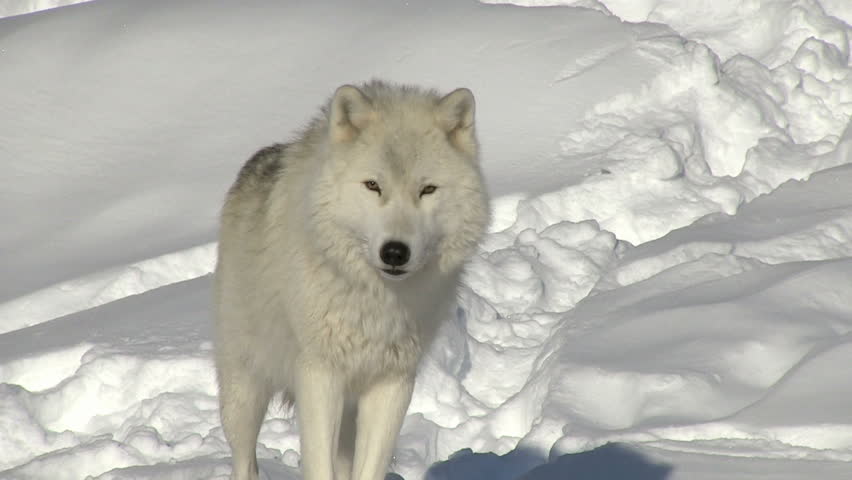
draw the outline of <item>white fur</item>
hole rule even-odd
[[[296,142],[259,151],[243,168],[224,205],[216,279],[215,357],[219,384],[222,422],[233,453],[233,479],[258,479],[255,449],[257,435],[271,397],[279,393],[294,402],[300,426],[303,476],[308,480],[383,480],[411,394],[418,362],[453,303],[461,268],[484,232],[488,219],[488,207],[478,163],[478,150],[474,130],[474,100],[468,89],[460,89],[442,97],[431,91],[373,81],[358,87],[342,86]],[[390,239],[408,244],[411,258],[392,276],[379,251]],[[367,188],[366,180],[374,180],[382,194]],[[438,187],[433,193],[420,195],[427,184]]]

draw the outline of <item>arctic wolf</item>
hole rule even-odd
[[[270,398],[279,393],[294,403],[300,430],[302,469],[306,480],[381,480],[385,476],[399,429],[410,401],[417,364],[454,302],[460,271],[486,229],[489,213],[478,160],[478,146],[474,129],[474,97],[468,89],[458,89],[445,96],[419,88],[372,81],[359,87],[343,85],[295,142],[263,148],[245,164],[228,194],[223,210],[216,280],[215,353],[223,427],[232,451],[234,480],[258,479],[255,445]]]

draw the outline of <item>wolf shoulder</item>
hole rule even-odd
[[[259,189],[269,189],[283,172],[287,156],[292,145],[288,143],[276,143],[262,148],[252,155],[244,164],[240,170],[230,192],[231,194],[257,191]]]

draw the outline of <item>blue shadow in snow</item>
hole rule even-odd
[[[446,461],[432,465],[425,475],[425,480],[667,480],[672,470],[672,466],[654,462],[635,450],[623,444],[610,443],[591,451],[564,455],[549,463],[541,454],[519,449],[502,456],[491,453],[483,454],[474,454],[467,450],[459,452]]]

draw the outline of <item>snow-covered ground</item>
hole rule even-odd
[[[690,479],[848,479],[852,473],[852,70],[849,57],[852,4],[845,0],[731,0],[725,1],[629,0],[516,2],[564,6],[532,8],[461,1],[280,2],[273,0],[99,0],[0,20],[0,262],[0,479],[227,479],[229,453],[219,424],[211,359],[209,295],[218,207],[240,164],[258,147],[287,138],[339,84],[379,77],[448,89],[468,85],[477,95],[479,131],[496,214],[491,231],[467,273],[459,308],[421,368],[417,388],[396,452],[394,470],[408,480]],[[298,431],[291,413],[272,408],[259,438],[261,467],[271,478],[298,479]],[[72,2],[22,2],[1,13],[11,15]]]
[[[0,18],[31,13],[85,2],[90,0],[6,0],[0,3]]]

